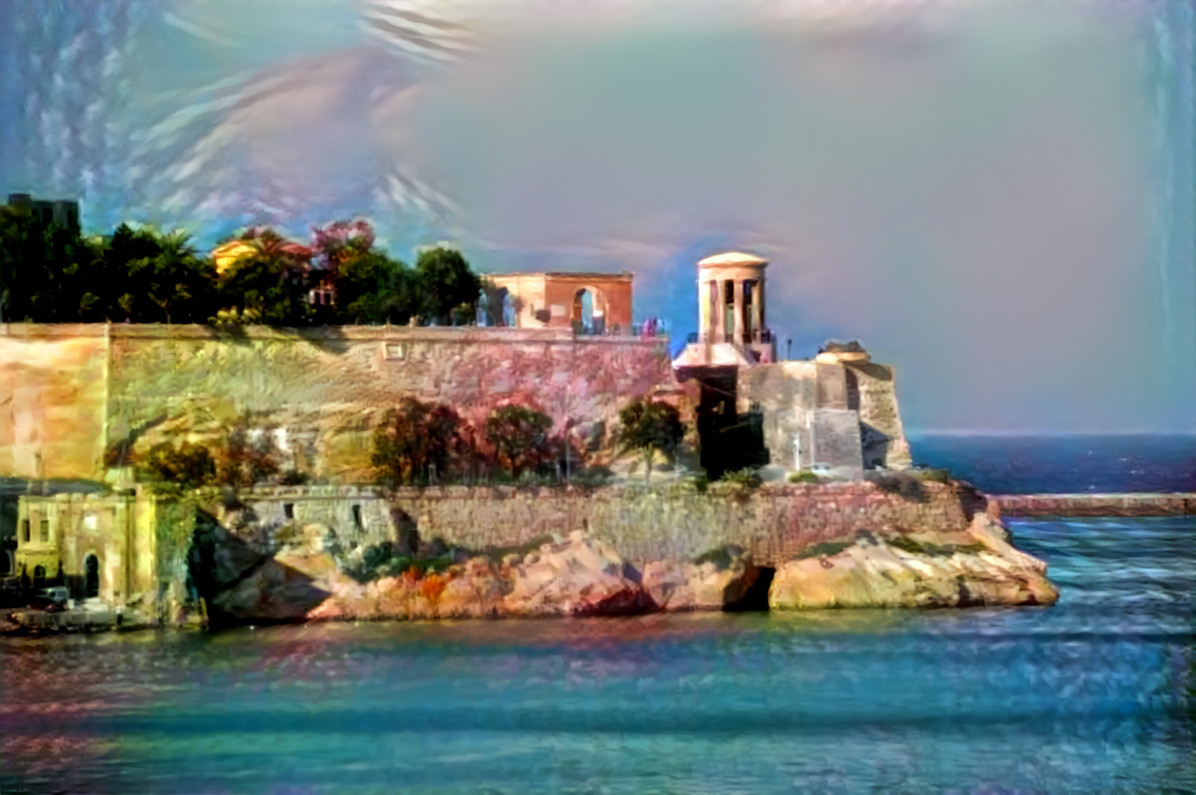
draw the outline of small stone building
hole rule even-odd
[[[146,495],[130,493],[94,494],[67,493],[50,496],[23,495],[18,502],[16,572],[34,588],[57,584],[66,585],[74,599],[99,598],[110,604],[151,604],[158,600],[158,554],[159,499]]]
[[[76,601],[97,598],[111,606],[135,606],[149,614],[183,593],[186,575],[186,556],[198,510],[260,553],[271,553],[292,543],[307,544],[306,531],[318,531],[322,538],[329,530],[348,549],[387,541],[412,542],[411,532],[419,521],[393,509],[383,489],[366,486],[296,486],[292,487],[260,487],[241,491],[232,500],[214,499],[210,505],[186,503],[139,488],[101,494],[22,495],[18,500],[16,571],[34,589],[64,584]]]
[[[483,277],[502,295],[510,296],[514,304],[514,326],[521,328],[572,328],[581,333],[628,333],[632,326],[632,273],[545,272],[535,273],[490,274]]]

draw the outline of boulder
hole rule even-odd
[[[795,558],[777,569],[768,595],[771,609],[796,609],[842,607],[957,607],[981,605],[1047,605],[1056,602],[1058,593],[1046,577],[1046,564],[1010,546],[1005,528],[986,514],[977,514],[966,532],[947,535],[910,534],[875,537],[865,533],[837,544],[823,544],[822,554],[815,548],[808,556]]]
[[[580,531],[575,531],[563,542],[543,545],[539,552],[528,555],[521,563],[509,566],[510,587],[503,600],[503,609],[506,615],[523,617],[617,615],[646,612],[655,609],[655,605],[637,581],[625,575],[632,573],[621,558],[609,546],[585,537]]]
[[[313,578],[277,560],[268,560],[231,588],[220,592],[213,601],[212,606],[226,616],[243,621],[291,621],[304,618],[308,612],[326,600],[330,593],[314,583]]]
[[[741,603],[760,576],[760,570],[752,564],[749,557],[736,550],[729,550],[726,555],[727,560],[690,563],[667,560],[650,562],[643,571],[642,585],[647,594],[660,609],[672,612],[696,610],[721,610]]]
[[[437,614],[439,618],[482,618],[499,617],[505,614],[504,598],[508,587],[488,558],[470,558],[447,583],[436,604]]]

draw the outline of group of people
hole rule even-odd
[[[648,318],[643,324],[641,333],[643,337],[652,338],[666,333],[665,322],[662,318]]]

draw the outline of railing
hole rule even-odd
[[[577,336],[587,337],[592,336],[651,339],[651,338],[668,338],[667,330],[658,326],[654,330],[643,323],[634,323],[629,326],[622,326],[618,324],[603,325],[587,324],[573,321],[573,333]]]
[[[711,332],[707,334],[692,331],[687,337],[687,343],[694,344],[706,342],[717,342],[736,343],[736,336],[733,332],[729,333]],[[765,344],[773,342],[775,338],[773,332],[767,328],[750,333],[743,333],[742,338],[742,344]]]

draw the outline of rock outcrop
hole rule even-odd
[[[777,569],[768,597],[771,609],[801,609],[843,607],[961,607],[983,605],[1047,605],[1055,602],[1059,595],[1046,577],[1046,564],[1012,547],[1005,529],[987,514],[976,514],[967,530],[956,533],[883,535],[863,533],[842,541],[819,544]]]
[[[986,514],[976,514],[969,527],[950,533],[860,533],[838,541],[818,544],[777,569],[771,581],[741,550],[731,547],[715,550],[694,562],[658,561],[647,564],[641,576],[613,548],[578,531],[531,549],[503,556],[463,555],[442,571],[424,573],[422,565],[411,565],[403,573],[361,582],[362,575],[318,546],[313,538],[305,546],[286,549],[229,585],[211,601],[221,615],[241,621],[430,619],[623,615],[657,611],[723,610],[762,607],[765,591],[772,609],[801,609],[839,607],[949,607],[979,605],[1047,605],[1058,599],[1042,562],[1013,548],[1004,527]]]
[[[728,548],[699,562],[689,563],[668,560],[649,563],[644,569],[642,583],[644,589],[660,609],[672,612],[699,610],[721,610],[742,603],[762,573],[742,551],[736,548]]]

